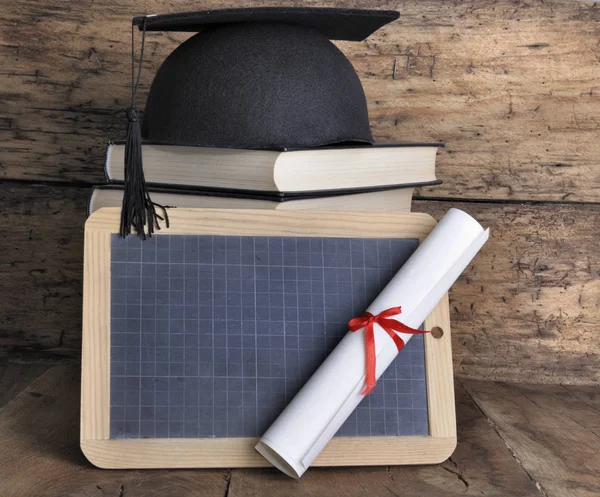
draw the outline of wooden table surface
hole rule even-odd
[[[483,495],[502,497],[590,497],[600,495],[600,455],[598,450],[600,437],[600,386],[519,385],[459,378],[456,382],[458,433],[458,446],[453,455],[443,464],[434,466],[342,468],[312,468],[297,482],[274,469],[109,471],[92,468],[79,450],[78,408],[79,404],[80,369],[78,364],[62,364],[49,366],[31,365],[7,365],[0,369],[0,385],[11,384],[11,392],[0,396],[0,493],[2,497],[101,497],[261,496],[420,496],[450,497]]]
[[[239,6],[239,2],[206,1],[106,0],[67,2],[56,0],[4,0],[0,14],[0,270],[0,361],[5,364],[0,391],[0,431],[0,467],[0,495],[180,495],[193,490],[194,494],[377,495],[598,495],[599,410],[597,384],[600,379],[600,259],[598,246],[600,223],[600,4],[573,0],[510,0],[302,1],[303,5],[398,9],[403,17],[361,43],[338,42],[357,70],[366,90],[373,133],[380,140],[440,141],[448,144],[438,155],[438,176],[445,184],[419,190],[413,209],[440,217],[451,207],[463,208],[491,229],[491,240],[450,291],[460,440],[454,457],[439,467],[310,471],[300,486],[271,471],[231,471],[105,473],[88,467],[77,449],[77,362],[80,354],[83,229],[90,186],[103,180],[104,143],[124,136],[130,65],[130,18],[133,14]],[[184,36],[150,32],[140,97],[144,102],[155,69]],[[245,5],[297,5],[296,1],[276,1],[245,1]]]

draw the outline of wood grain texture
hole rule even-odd
[[[84,277],[82,339],[81,400],[80,438],[82,442],[89,439],[108,439],[110,431],[110,352],[111,344],[110,340],[111,272],[111,258],[110,253],[111,233],[86,228],[84,248]],[[82,450],[87,454],[82,443]]]
[[[79,396],[79,366],[75,364],[55,365],[36,380],[0,412],[0,443],[3,449],[0,453],[0,495],[14,497],[161,497],[189,495],[209,497],[236,496],[323,496],[402,495],[408,497],[427,495],[446,497],[485,495],[493,497],[533,497],[538,493],[530,480],[460,384],[456,384],[459,444],[451,459],[439,466],[357,468],[352,470],[312,468],[299,483],[272,469],[238,470],[180,470],[112,471],[98,470],[87,463],[78,448],[77,416]]]
[[[355,0],[351,2],[308,0],[302,5],[400,9],[402,18],[361,43],[339,42],[339,46],[350,57],[366,89],[373,131],[378,139],[442,141],[449,145],[439,155],[438,176],[446,182],[440,187],[422,189],[422,195],[458,198],[600,201],[600,174],[596,166],[600,150],[597,134],[600,128],[600,62],[600,9],[596,3],[565,0],[534,0],[516,3],[510,0],[427,1]],[[124,108],[129,100],[130,43],[129,20],[133,14],[239,6],[237,2],[209,0],[200,3],[187,0],[166,4],[158,0],[144,2],[103,0],[77,3],[54,0],[6,0],[0,18],[0,177],[7,178],[97,182],[103,180],[102,167],[105,141],[124,137]],[[142,107],[153,75],[164,58],[187,35],[150,33],[139,101]],[[296,5],[290,0],[245,2],[245,5]]]
[[[208,468],[242,468],[265,467],[271,465],[253,449],[259,439],[243,438],[176,438],[174,439],[129,439],[99,440],[85,439],[81,441],[81,448],[87,459],[96,466],[103,469]],[[314,462],[313,467],[371,466],[394,465],[436,464],[447,459],[455,449],[457,442],[456,437],[405,436],[407,437],[338,437],[333,439]]]
[[[567,401],[570,405],[576,403],[576,407],[570,411],[571,418],[584,426],[595,434],[600,438],[600,390],[597,385],[591,385],[587,386],[579,386],[575,387],[569,386],[561,386],[567,392],[558,392],[563,398],[567,396]],[[583,406],[579,403],[582,402]]]
[[[0,410],[14,397],[24,389],[28,385],[39,376],[48,369],[49,365],[41,363],[28,364],[7,362],[0,365]]]
[[[85,218],[86,189],[52,187],[1,183],[0,188],[0,268],[3,276],[0,280],[0,298],[2,310],[0,314],[0,358],[7,357],[14,361],[18,360],[71,358],[78,357],[80,352],[82,283],[83,225]]]
[[[595,338],[600,321],[600,263],[597,257],[597,234],[600,230],[600,205],[510,205],[494,203],[415,201],[414,211],[428,212],[438,219],[451,207],[462,208],[491,229],[490,239],[450,292],[454,368],[457,373],[467,377],[523,382],[588,384],[599,382],[600,368],[597,360],[600,344]],[[9,277],[0,279],[0,295],[4,304],[0,320],[0,354],[33,360],[80,356],[84,208],[88,189],[0,184],[1,228],[11,236],[0,237],[0,266]]]
[[[525,468],[547,497],[594,497],[600,494],[600,451],[600,436],[597,432],[600,416],[597,408],[579,399],[576,393],[579,387],[566,388],[552,385],[512,385],[471,380],[464,380],[464,386]],[[593,389],[595,396],[600,395],[600,386]]]
[[[430,213],[439,220],[451,205],[472,214],[484,227],[490,227],[490,239],[449,292],[454,341],[453,347],[455,373],[480,379],[504,379],[517,382],[566,383],[597,383],[600,378],[600,343],[597,339],[600,319],[600,261],[597,256],[597,234],[600,230],[600,206],[549,206],[416,202],[412,209]]]
[[[110,496],[139,497],[143,496],[170,497],[188,495],[212,497],[224,495],[227,487],[228,470],[166,471],[105,471],[94,468],[86,461],[79,448],[78,431],[79,389],[80,366],[76,364],[60,364],[52,367],[31,384],[0,412],[0,487],[0,495],[9,497],[97,497]]]
[[[375,468],[354,468],[350,471],[342,469],[310,468],[298,483],[274,469],[250,470],[233,470],[228,497],[273,496],[308,497],[327,496],[362,497],[366,495],[415,497],[424,496],[450,497],[484,495],[492,497],[534,497],[539,494],[531,481],[510,453],[463,388],[456,384],[458,432],[458,445],[451,458],[441,465],[404,467],[394,466]]]
[[[110,258],[111,236],[119,231],[120,208],[105,208],[94,213],[85,223],[81,415],[81,449],[91,463],[102,468],[181,468],[260,467],[268,464],[254,449],[258,440],[250,438],[158,439],[109,439],[110,423]],[[456,447],[456,430],[448,298],[445,296],[425,321],[425,328],[439,327],[445,331],[440,338],[425,336],[425,356],[430,433],[429,437],[338,437],[331,441],[315,461],[314,466],[360,466],[390,464],[428,464],[444,461]],[[428,214],[406,213],[284,212],[274,211],[218,209],[175,209],[170,211],[170,229],[158,232],[155,236],[166,234],[194,234],[270,236],[333,236],[415,238],[422,240],[436,225]]]
[[[384,238],[390,237],[415,238],[422,241],[435,226],[436,222],[430,215],[422,213],[360,212],[275,211],[251,209],[178,209],[167,209],[169,216],[169,228],[157,232],[156,236],[168,234],[271,236],[343,237]],[[85,223],[86,232],[98,231],[119,234],[121,208],[102,208],[92,214]]]
[[[449,298],[447,292],[433,310],[423,324],[424,329],[429,330],[437,329],[441,330],[441,336],[435,336],[431,334],[424,334],[426,369],[427,399],[429,422],[429,432],[432,437],[442,437],[454,440],[455,447],[456,441],[456,420],[454,400],[454,387],[452,357],[451,328],[449,314]],[[440,461],[449,457],[454,447],[446,454]]]

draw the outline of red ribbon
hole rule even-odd
[[[366,327],[365,335],[366,347],[366,376],[365,387],[361,393],[363,395],[367,395],[372,392],[376,384],[376,356],[374,330],[374,324],[378,324],[393,340],[399,352],[401,351],[405,344],[401,337],[395,333],[400,332],[410,334],[422,334],[430,332],[411,328],[394,319],[390,319],[390,317],[401,313],[401,306],[386,309],[376,316],[367,311],[362,315],[349,321],[349,328],[352,333]]]

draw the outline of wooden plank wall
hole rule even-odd
[[[327,1],[302,1],[303,5],[399,9],[403,17],[362,43],[338,43],[356,67],[366,90],[374,134],[380,139],[447,142],[438,159],[438,174],[444,185],[420,190],[414,209],[440,217],[451,205],[463,208],[492,228],[491,240],[451,292],[455,369],[461,375],[480,379],[583,384],[599,381],[600,267],[598,236],[600,229],[600,5],[572,0],[483,0]],[[103,180],[102,167],[105,141],[124,137],[124,108],[129,98],[130,42],[129,19],[133,14],[234,6],[236,2],[131,0],[58,1],[4,0],[0,15],[0,271],[0,355],[23,362],[80,356],[82,236],[89,185]],[[140,101],[144,101],[151,79],[163,59],[185,36],[150,33]],[[244,4],[295,5],[298,1],[253,2]]]

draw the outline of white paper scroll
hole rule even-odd
[[[256,446],[256,450],[276,467],[288,475],[297,478],[301,476],[358,405],[363,398],[361,394],[365,381],[365,345],[364,332],[360,331],[346,335],[262,437]],[[367,310],[375,315],[391,307],[402,306],[402,314],[393,317],[410,327],[418,328],[481,248],[488,238],[489,230],[484,231],[480,224],[467,214],[457,209],[451,209],[437,225]],[[380,377],[399,352],[386,332],[376,325],[375,330],[376,358],[376,378]],[[413,335],[399,333],[406,344]]]

